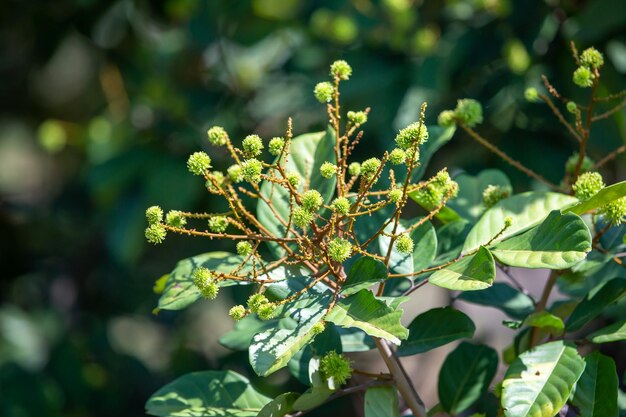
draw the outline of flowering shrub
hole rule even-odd
[[[456,108],[439,114],[439,126],[425,126],[427,106],[422,104],[420,119],[397,132],[393,148],[378,156],[355,162],[353,152],[362,140],[369,109],[345,112],[340,105],[340,86],[352,76],[352,69],[346,61],[335,61],[330,68],[331,80],[317,83],[313,95],[326,106],[329,124],[327,131],[294,136],[290,119],[284,135],[267,141],[252,133],[237,146],[221,126],[208,129],[209,143],[226,149],[233,163],[225,172],[213,171],[211,157],[205,152],[193,153],[186,164],[191,173],[202,178],[208,192],[225,201],[229,210],[219,213],[164,212],[157,206],[148,208],[146,238],[150,243],[162,243],[169,232],[232,241],[233,252],[212,252],[182,260],[163,282],[158,309],[181,310],[200,298],[215,299],[223,286],[249,285],[252,291],[245,305],[233,305],[229,315],[239,323],[221,340],[227,347],[248,349],[251,367],[259,376],[267,376],[285,367],[310,388],[302,393],[286,393],[272,399],[256,391],[243,376],[231,371],[206,371],[186,375],[157,391],[147,403],[147,413],[159,416],[298,416],[339,396],[365,390],[365,416],[395,416],[407,409],[416,417],[442,412],[455,416],[470,410],[478,416],[497,415],[480,399],[499,397],[498,417],[553,417],[567,406],[580,416],[615,416],[617,412],[617,376],[612,358],[582,347],[625,339],[625,320],[593,332],[587,325],[626,293],[626,280],[612,277],[607,270],[624,266],[617,254],[623,251],[621,224],[626,213],[626,182],[606,187],[598,169],[625,149],[621,148],[595,163],[585,155],[592,125],[624,106],[624,100],[600,113],[595,109],[623,99],[624,93],[598,96],[602,55],[592,48],[577,54],[573,83],[591,90],[588,104],[576,103],[562,96],[544,76],[545,93],[530,88],[524,96],[531,102],[544,101],[577,143],[578,151],[566,164],[563,181],[556,185],[508,156],[475,130],[483,120],[483,107],[473,99],[459,99]],[[509,370],[490,390],[499,363],[498,353],[489,346],[463,341],[445,360],[438,379],[439,404],[428,412],[397,357],[419,354],[460,339],[472,339],[475,327],[470,317],[451,307],[435,308],[415,317],[407,329],[401,324],[402,304],[427,283],[454,291],[455,298],[500,309],[512,319],[502,324],[518,330],[514,344],[501,355]],[[453,179],[445,169],[430,178],[423,178],[424,166],[434,151],[450,140],[458,128],[518,169],[543,184],[544,190],[514,193],[505,174],[491,169],[474,178],[464,175]],[[551,270],[540,300],[532,299],[511,268],[543,268]],[[372,375],[356,368],[344,353],[377,349],[390,372]],[[548,305],[548,297],[557,282],[569,300]],[[423,207],[425,216],[406,219],[405,210],[411,203]],[[507,275],[511,284],[495,281],[497,269]],[[352,383],[354,373],[365,378],[366,382]]]

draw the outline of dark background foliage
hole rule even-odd
[[[564,163],[576,148],[545,106],[523,101],[524,88],[538,85],[544,72],[566,96],[585,98],[585,92],[570,83],[574,64],[567,44],[571,38],[582,48],[592,44],[606,53],[605,92],[624,89],[626,68],[626,3],[619,0],[575,1],[451,0],[441,1],[382,0],[320,1],[277,0],[195,1],[6,0],[0,6],[0,277],[0,416],[143,416],[143,403],[154,390],[183,373],[201,369],[234,369],[249,374],[246,355],[221,349],[215,340],[232,325],[223,312],[230,301],[198,304],[188,312],[151,314],[158,297],[151,291],[155,280],[182,258],[210,250],[233,249],[216,242],[170,237],[164,246],[150,247],[143,238],[145,208],[150,205],[209,212],[218,208],[184,167],[187,154],[207,146],[205,129],[214,124],[224,125],[234,139],[253,132],[269,138],[284,132],[287,117],[294,117],[296,134],[324,128],[325,111],[312,97],[313,85],[327,77],[328,64],[339,57],[352,63],[354,75],[341,94],[346,109],[373,108],[361,149],[362,157],[390,148],[395,130],[416,119],[421,101],[429,101],[428,121],[433,124],[439,111],[454,106],[457,97],[474,97],[484,104],[487,119],[480,129],[505,151],[555,182],[562,176]],[[430,173],[444,166],[475,173],[488,166],[506,171],[518,191],[535,185],[460,134],[431,160]],[[596,126],[590,145],[591,156],[603,154],[620,145],[626,136],[626,114],[622,112]],[[283,373],[264,381],[254,381],[267,395],[301,387]],[[624,177],[623,158],[607,167],[608,181]],[[216,168],[226,168],[227,161],[212,148]]]

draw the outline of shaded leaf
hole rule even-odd
[[[596,351],[584,358],[586,364],[584,371],[576,385],[572,403],[578,408],[580,417],[618,417],[617,393],[618,389],[618,380],[615,363],[611,358],[603,355]]]
[[[410,232],[410,236],[413,240],[414,244],[414,249],[412,254],[404,254],[400,253],[396,250],[395,245],[392,249],[389,262],[389,270],[395,273],[409,273],[426,268],[430,265],[436,254],[437,246],[437,237],[435,231],[430,222],[426,222]],[[383,257],[387,255],[388,250],[391,240],[390,236],[380,235],[378,239],[380,253]],[[409,220],[401,219],[396,229],[396,234],[403,232],[423,218],[414,218]],[[393,233],[393,222],[383,229],[388,233]]]
[[[230,349],[244,351],[248,349],[251,343],[253,338],[256,334],[273,327],[278,323],[277,319],[265,321],[261,320],[255,315],[251,314],[236,323],[234,329],[224,335],[219,339],[219,343]]]
[[[458,195],[446,204],[464,219],[474,222],[479,218],[486,209],[483,203],[483,191],[490,185],[495,185],[511,187],[510,181],[504,173],[495,169],[482,170],[478,175],[474,176],[463,173],[456,175],[453,179],[459,184],[459,191]]]
[[[467,256],[447,267],[436,272],[429,277],[429,282],[434,285],[453,290],[469,291],[485,289],[492,285],[495,278],[495,265],[494,260],[490,252],[483,247],[481,247],[475,254]]]
[[[381,387],[372,387],[368,389],[365,394],[364,405],[364,409],[365,417],[399,417],[399,405],[398,394],[396,388],[391,386],[383,386]]]
[[[493,307],[502,311],[512,318],[519,319],[523,319],[534,311],[534,302],[530,297],[513,288],[509,285],[504,283],[494,283],[493,286],[480,291],[463,292],[459,294],[457,299],[480,305]]]
[[[626,340],[626,320],[621,321],[613,324],[597,331],[588,336],[586,338],[594,343],[606,343],[623,340]]]
[[[387,278],[388,274],[385,264],[380,261],[370,257],[365,256],[360,258],[353,264],[348,272],[346,280],[342,286],[341,291],[342,295],[350,295],[355,293],[362,289],[366,289],[376,283],[382,282]]]
[[[626,279],[620,278],[616,278],[603,285],[597,292],[588,294],[575,309],[569,318],[566,324],[567,331],[576,331],[599,315],[606,307],[622,298],[626,293]]]
[[[280,395],[270,402],[263,407],[259,413],[257,417],[283,417],[293,411],[293,403],[296,401],[300,394],[293,392],[288,392]]]

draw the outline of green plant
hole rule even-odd
[[[574,53],[578,65],[572,81],[591,90],[589,102],[583,105],[561,96],[544,76],[547,95],[531,89],[524,95],[531,101],[543,100],[578,143],[578,152],[565,166],[563,181],[557,185],[511,158],[474,130],[484,120],[481,104],[471,99],[460,99],[456,108],[439,115],[440,126],[425,126],[426,104],[421,107],[420,119],[397,133],[393,150],[357,163],[350,157],[360,141],[369,110],[341,112],[340,84],[350,78],[353,69],[343,60],[331,64],[331,82],[318,83],[313,94],[328,107],[329,129],[293,137],[290,119],[284,137],[272,139],[267,147],[275,158],[270,163],[262,156],[265,147],[259,135],[249,135],[238,149],[223,128],[215,127],[207,132],[212,145],[225,147],[234,164],[224,174],[211,170],[211,157],[199,151],[189,157],[188,170],[204,178],[208,192],[224,199],[229,210],[222,213],[169,212],[164,223],[161,208],[148,208],[146,236],[151,243],[161,243],[169,232],[232,241],[235,252],[212,252],[182,260],[163,282],[158,309],[181,310],[202,297],[213,300],[221,287],[248,284],[253,288],[246,305],[234,305],[229,313],[238,322],[223,344],[248,349],[251,367],[262,377],[285,367],[310,387],[305,393],[286,393],[271,399],[254,390],[244,377],[231,371],[207,371],[186,375],[157,391],[147,403],[147,412],[154,415],[298,416],[341,395],[365,390],[365,416],[396,416],[407,408],[416,417],[438,412],[456,416],[471,409],[481,415],[495,415],[484,398],[501,397],[495,414],[510,417],[554,417],[567,403],[580,416],[614,416],[617,412],[617,377],[613,360],[596,352],[582,357],[578,348],[589,343],[604,343],[625,339],[624,320],[594,333],[580,330],[626,294],[626,279],[613,279],[607,269],[624,266],[619,257],[623,247],[621,223],[626,212],[626,181],[606,187],[599,173],[589,174],[626,149],[622,147],[596,163],[589,162],[586,154],[592,123],[610,116],[626,104],[625,100],[601,114],[594,113],[595,106],[624,98],[624,93],[601,97],[597,95],[603,56],[594,49]],[[502,324],[518,330],[514,344],[502,354],[509,370],[493,392],[489,388],[498,366],[498,353],[488,346],[463,341],[445,360],[438,379],[439,404],[428,412],[397,357],[416,355],[462,338],[473,338],[475,327],[471,319],[451,306],[433,309],[417,316],[407,328],[401,324],[402,304],[427,283],[452,290],[453,298],[501,309],[513,319]],[[452,138],[457,126],[472,138],[545,186],[545,190],[514,193],[504,173],[490,169],[473,178],[463,174],[452,179],[445,169],[428,179],[421,178],[431,154]],[[540,300],[531,299],[510,268],[543,268],[551,270]],[[376,348],[390,372],[373,375],[355,368],[343,354]],[[408,219],[402,215],[413,200],[425,210],[425,216]],[[569,300],[548,305],[548,297],[557,282]],[[353,373],[369,378],[367,382],[348,386]],[[497,269],[508,276],[512,285],[495,281]],[[574,119],[570,123],[552,99],[562,103]]]

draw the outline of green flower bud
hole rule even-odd
[[[579,155],[576,151],[567,161],[566,164],[566,172],[572,176],[575,172],[576,164],[578,163]],[[589,158],[590,157],[585,156],[582,163],[581,168],[581,172],[587,172],[591,170],[594,166],[595,162]]]
[[[352,111],[348,111],[347,116],[348,120],[352,123],[356,125],[360,125],[364,124],[368,121],[367,114],[363,111],[358,111],[356,112]]]
[[[333,261],[341,263],[348,259],[352,254],[352,244],[348,240],[341,238],[335,238],[328,243],[328,253],[330,257]]]
[[[350,360],[345,357],[344,355],[336,353],[335,351],[331,351],[322,357],[320,361],[320,372],[324,378],[331,379],[339,385],[345,384],[352,375],[352,369]]]
[[[426,142],[428,138],[429,134],[426,126],[420,122],[416,122],[400,130],[396,136],[395,141],[399,147],[405,150],[414,146],[415,144],[420,145]]]
[[[270,141],[268,145],[268,149],[270,154],[274,156],[277,156],[281,154],[285,145],[285,141],[284,138],[280,137],[275,137],[270,140]]]
[[[210,175],[205,184],[207,189],[210,193],[217,194],[221,191],[218,187],[221,187],[224,183],[225,178],[223,173],[219,171],[211,171]]]
[[[389,191],[388,196],[389,201],[396,203],[400,202],[403,196],[403,192],[402,189],[396,188]]]
[[[146,210],[146,218],[147,220],[149,225],[155,224],[161,222],[163,217],[163,211],[160,207],[155,205],[150,207]]]
[[[316,335],[320,334],[325,330],[326,324],[324,321],[319,321],[313,325],[311,329],[311,333],[314,335]]]
[[[578,112],[578,107],[576,103],[571,101],[570,101],[566,103],[566,108],[568,112],[574,114]]]
[[[199,290],[199,291],[203,298],[207,299],[212,300],[216,298],[219,292],[219,288],[216,282],[210,282],[204,287]]]
[[[603,66],[604,62],[603,55],[599,51],[592,47],[586,49],[581,53],[580,58],[581,64],[587,67],[598,69]]]
[[[237,164],[232,164],[227,170],[228,179],[234,183],[238,183],[244,180],[242,168],[241,166]]]
[[[526,100],[530,102],[535,102],[539,101],[539,98],[537,89],[533,87],[530,87],[525,90],[524,95]]]
[[[209,142],[213,145],[218,146],[223,146],[227,144],[229,140],[228,134],[223,127],[217,126],[212,126],[207,132]]]
[[[336,165],[329,162],[324,162],[320,167],[320,174],[325,178],[329,179],[335,175],[338,169]]]
[[[256,313],[262,305],[269,303],[269,302],[265,295],[261,294],[253,294],[248,298],[247,303],[248,308],[253,312]]]
[[[404,163],[406,159],[406,155],[405,151],[399,148],[395,148],[390,152],[389,157],[389,161],[394,165],[398,165]]]
[[[248,256],[252,251],[252,245],[247,241],[241,241],[236,244],[236,250],[238,255],[243,256]]]
[[[246,157],[249,158],[257,156],[261,154],[264,147],[262,140],[258,135],[249,135],[243,140],[242,144],[243,152]]]
[[[333,211],[340,215],[344,215],[348,214],[351,207],[351,203],[350,202],[347,198],[343,197],[338,197],[332,202],[331,207]]]
[[[163,242],[166,236],[167,232],[165,228],[159,223],[155,223],[147,227],[145,231],[145,236],[148,242],[155,244],[159,244]]]
[[[243,161],[241,166],[242,170],[242,175],[245,180],[251,183],[259,183],[261,180],[261,175],[263,167],[262,163],[258,160],[254,158]]]
[[[246,310],[244,306],[242,305],[235,305],[229,310],[229,314],[234,320],[238,321],[244,318],[246,314]]]
[[[187,167],[189,171],[195,175],[203,176],[207,170],[211,168],[211,159],[205,152],[196,152],[189,156],[187,163]]]
[[[412,254],[414,247],[414,242],[408,233],[403,233],[399,235],[395,242],[395,246],[397,251],[402,254]]]
[[[457,120],[461,123],[470,127],[473,127],[478,124],[482,123],[483,119],[483,113],[481,104],[477,101],[473,99],[469,99],[461,99],[457,101],[457,105],[455,109],[455,115]]]
[[[308,210],[302,207],[296,207],[293,211],[292,218],[293,216],[293,223],[298,227],[303,229],[310,224],[314,217],[314,214]]]
[[[504,220],[504,227],[507,228],[511,227],[512,226],[514,221],[512,217],[510,216],[506,216]]]
[[[354,162],[349,164],[348,169],[349,174],[353,176],[359,176],[361,172],[361,164],[357,162]]]
[[[167,213],[167,214],[165,218],[165,221],[167,225],[174,227],[183,227],[186,225],[187,221],[186,219],[180,211],[176,210],[172,210]]]
[[[509,197],[512,191],[509,186],[493,185],[488,185],[484,190],[482,196],[483,204],[486,208],[490,208],[501,200]]]
[[[258,309],[257,314],[260,319],[265,321],[271,319],[275,317],[276,307],[276,306],[270,303],[266,303],[261,305]]]
[[[287,173],[286,176],[287,181],[291,184],[292,187],[297,188],[300,182],[300,175],[296,173],[292,172],[291,173]]]
[[[597,172],[587,172],[580,175],[575,183],[572,187],[576,197],[581,201],[585,201],[592,197],[605,187],[601,174]]]
[[[323,203],[323,199],[320,193],[316,190],[310,190],[302,193],[301,199],[302,207],[311,212],[315,212],[321,207]]]
[[[337,60],[331,65],[330,70],[330,74],[337,77],[342,80],[348,80],[352,74],[352,69],[350,65],[346,61],[342,60]]]
[[[375,176],[379,169],[381,165],[381,161],[377,158],[373,157],[373,158],[368,159],[361,164],[361,173],[367,180],[371,180]]]
[[[574,72],[572,77],[573,81],[577,86],[585,88],[590,87],[593,85],[594,76],[590,69],[584,66],[582,66],[577,68]]]
[[[438,117],[438,124],[444,128],[448,128],[454,126],[456,123],[455,116],[456,118],[455,112],[451,110],[445,110],[440,113]]]
[[[334,93],[334,89],[333,85],[329,82],[320,82],[315,86],[314,91],[315,98],[321,103],[326,103],[331,101]]]
[[[229,222],[228,218],[225,216],[213,216],[209,218],[208,222],[208,226],[212,233],[222,233],[227,229]]]
[[[207,268],[203,267],[199,267],[194,271],[192,276],[194,284],[200,293],[203,297],[211,300],[216,298],[220,289],[214,279],[213,274]]]
[[[621,198],[613,201],[601,207],[598,211],[604,216],[605,220],[616,226],[622,225],[625,215],[626,217],[626,196]]]

